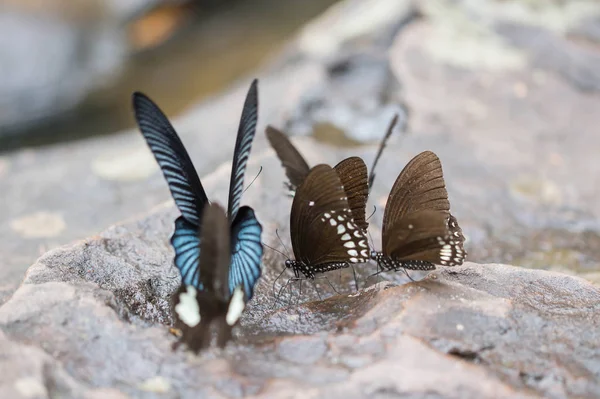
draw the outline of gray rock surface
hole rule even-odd
[[[175,212],[169,204],[143,219],[115,226],[97,236],[47,253],[29,269],[23,285],[0,309],[0,345],[10,348],[0,362],[0,369],[10,369],[0,380],[0,397],[100,397],[116,390],[126,397],[270,397],[326,398],[439,397],[458,398],[531,397],[597,397],[600,393],[600,289],[582,279],[558,273],[494,264],[468,263],[460,267],[440,269],[415,283],[395,285],[404,280],[396,273],[379,280],[366,277],[374,271],[375,265],[357,266],[362,290],[353,293],[351,272],[332,273],[329,278],[339,295],[332,291],[326,282],[317,280],[316,290],[306,283],[300,294],[298,285],[284,291],[276,302],[272,294],[273,282],[283,267],[283,257],[268,250],[263,274],[255,296],[235,333],[237,339],[223,351],[214,349],[196,357],[185,351],[172,352],[170,345],[177,339],[169,333],[170,312],[167,299],[179,283],[168,241]],[[256,181],[245,194],[244,203],[255,206],[266,231],[265,241],[277,247],[274,231],[277,227],[289,247],[286,230],[289,201],[277,187],[283,177],[273,153],[254,157],[250,169],[262,164],[267,176]],[[204,180],[211,199],[222,202],[226,195],[228,164]],[[274,286],[277,291],[292,274],[286,273]]]
[[[260,123],[247,181],[263,166],[263,172],[244,195],[244,202],[254,206],[266,231],[265,242],[284,252],[274,234],[276,228],[288,246],[289,199],[283,196],[283,174],[261,132],[267,122],[301,135],[313,126],[317,140],[303,137],[294,140],[312,165],[358,154],[370,164],[377,145],[358,142],[382,134],[390,113],[406,104],[410,117],[409,134],[393,138],[380,163],[369,206],[378,206],[370,228],[377,246],[384,200],[399,171],[412,156],[427,148],[436,152],[442,160],[454,214],[468,237],[469,263],[462,267],[436,271],[420,282],[394,286],[407,281],[401,274],[384,276],[390,284],[367,278],[376,266],[358,267],[362,291],[355,295],[349,270],[329,276],[339,296],[324,281],[284,290],[276,303],[271,290],[284,258],[267,249],[264,277],[233,343],[224,352],[211,351],[198,358],[170,350],[168,294],[179,284],[168,242],[176,212],[170,203],[155,208],[150,216],[136,219],[170,197],[166,186],[138,132],[130,131],[113,137],[18,153],[0,159],[0,207],[3,211],[0,278],[0,343],[8,355],[0,359],[1,374],[20,378],[0,378],[0,397],[109,397],[116,392],[133,397],[423,397],[598,397],[600,393],[599,313],[600,293],[592,283],[554,271],[577,274],[596,283],[600,282],[599,190],[597,77],[592,68],[597,54],[594,31],[599,11],[593,2],[441,1],[412,4],[389,0],[378,0],[371,15],[355,1],[344,2],[305,30],[284,55],[260,73]],[[224,95],[199,106],[174,123],[194,160],[211,199],[225,202],[231,149],[247,82],[241,82]],[[22,286],[10,297],[38,251],[90,235],[126,218],[134,220],[111,227],[100,235],[46,253],[28,271]],[[336,20],[361,20],[365,23],[333,29]],[[550,272],[499,265],[492,262],[554,270]],[[372,137],[362,124],[372,119]],[[279,290],[288,278],[284,276],[274,284]],[[323,39],[316,48],[310,35]]]

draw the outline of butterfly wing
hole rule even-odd
[[[310,169],[306,161],[285,134],[271,126],[267,126],[266,133],[268,139],[271,145],[277,154],[286,172],[286,176],[287,176],[293,189],[296,189],[304,180],[308,174]]]
[[[448,216],[450,206],[443,176],[441,163],[437,155],[430,151],[425,151],[414,157],[405,167],[399,175],[392,188],[385,209],[382,227],[383,238],[387,236],[389,228],[395,224],[410,213],[425,210],[445,211]]]
[[[374,160],[368,180],[368,188],[369,193],[373,185],[375,177],[375,169],[380,157],[381,157],[383,151],[386,146],[388,140],[392,133],[394,128],[397,123],[399,115],[396,113],[390,124],[386,133],[381,142],[377,153]]]
[[[298,188],[293,200],[290,219],[290,230],[294,254],[297,260],[309,265],[316,265],[328,263],[355,263],[366,262],[369,258],[368,244],[364,232],[354,223],[348,200],[338,173],[328,165],[321,164],[312,168],[306,178]]]
[[[175,266],[179,269],[182,279],[182,283],[186,285],[192,285],[200,290],[204,289],[199,278],[198,268],[200,260],[200,248],[201,240],[199,234],[199,227],[192,224],[180,215],[175,222],[175,230],[170,240],[175,252]]]
[[[338,174],[347,196],[350,209],[352,213],[354,222],[362,231],[366,231],[368,227],[368,223],[366,221],[365,210],[368,197],[367,168],[363,160],[359,157],[350,157],[337,164],[334,168]]]
[[[450,206],[446,189],[440,160],[433,152],[425,151],[412,159],[401,172],[392,189],[385,209],[382,232],[383,253],[396,261],[423,261],[448,266],[461,265],[466,255],[463,245],[464,237],[455,217],[449,213]]]
[[[242,286],[245,294],[246,302],[252,298],[254,287],[261,274],[261,262],[263,251],[261,240],[262,227],[256,218],[253,210],[248,206],[241,207],[231,228],[231,264],[229,274],[229,291],[233,296],[236,287]]]
[[[227,214],[229,215],[230,221],[234,220],[238,211],[243,191],[244,177],[245,171],[256,130],[258,106],[258,88],[257,90],[258,81],[255,79],[252,83],[247,94],[244,105],[238,130],[232,166],[231,177],[229,189],[228,210]]]
[[[183,144],[168,119],[156,104],[142,93],[136,92],[133,96],[133,106],[136,120],[141,132],[158,163],[163,173],[175,202],[185,220],[196,227],[200,226],[202,211],[208,200],[192,162]]]
[[[383,246],[384,252],[394,260],[399,262],[422,261],[448,266],[461,265],[464,259],[463,241],[454,237],[447,224],[448,214],[441,211],[423,210],[411,214],[394,224],[390,229],[384,239]]]

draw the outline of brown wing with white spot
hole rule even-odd
[[[369,251],[367,239],[364,233],[354,222],[347,198],[340,179],[336,171],[328,165],[321,164],[314,167],[297,190],[293,200],[290,221],[290,230],[294,254],[297,261],[301,261],[308,265],[316,265],[333,262],[361,263],[369,260]]]
[[[424,261],[447,266],[461,265],[467,255],[464,249],[464,236],[456,218],[449,213],[450,206],[443,176],[442,166],[438,157],[432,151],[425,151],[414,157],[406,166],[398,177],[390,193],[384,215],[382,230],[383,253],[395,260],[401,261],[408,260]]]
[[[463,246],[463,240],[454,237],[447,223],[447,216],[446,212],[425,210],[413,213],[396,223],[388,232],[384,238],[383,247],[383,252],[396,261],[424,261],[446,266],[453,266],[463,264],[465,253]]]

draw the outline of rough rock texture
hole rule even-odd
[[[283,287],[290,273],[273,283],[283,266],[283,257],[267,249],[258,292],[236,333],[238,340],[224,351],[210,351],[197,358],[183,352],[170,352],[168,296],[179,283],[168,242],[176,212],[170,203],[154,209],[150,216],[114,226],[99,235],[43,255],[28,271],[22,286],[9,298],[35,249],[71,240],[147,210],[168,198],[168,190],[137,132],[127,132],[113,138],[18,154],[0,160],[0,209],[11,217],[0,225],[2,262],[0,304],[0,397],[234,397],[458,397],[600,397],[600,290],[588,281],[558,273],[492,264],[469,263],[461,267],[436,271],[420,282],[395,286],[408,280],[401,273],[368,279],[375,265],[357,267],[361,291],[355,294],[351,271],[331,273],[328,281],[287,287],[275,302],[272,292]],[[303,137],[294,140],[312,165],[358,154],[370,163],[376,146],[357,142],[382,134],[390,112],[406,104],[410,117],[410,133],[392,141],[380,163],[370,204],[379,208],[370,222],[376,247],[384,200],[401,167],[420,150],[431,149],[442,159],[453,209],[468,238],[469,260],[482,263],[498,262],[577,273],[597,283],[600,252],[597,150],[600,101],[596,91],[594,31],[596,10],[589,2],[547,3],[512,1],[429,1],[414,6],[394,0],[377,0],[366,13],[358,1],[345,2],[306,29],[286,54],[261,74],[261,123],[247,174],[249,182],[263,165],[263,172],[244,195],[243,202],[254,206],[265,229],[265,243],[286,252],[273,233],[278,229],[289,251],[288,224],[290,200],[283,195],[284,175],[260,131],[267,121],[303,135],[311,125],[318,140]],[[210,199],[225,202],[231,150],[246,82],[242,82],[230,93],[202,105],[175,123],[200,172]],[[339,22],[361,17],[364,23],[348,27]],[[318,33],[324,41],[307,40]],[[42,163],[45,179],[38,179]],[[526,35],[533,30],[538,41]]]
[[[352,273],[348,270],[328,275],[337,295],[324,280],[317,280],[316,289],[305,282],[301,292],[296,284],[274,296],[292,274],[288,272],[273,284],[283,267],[283,257],[268,249],[258,290],[236,333],[237,340],[222,352],[215,349],[196,357],[184,351],[172,352],[170,346],[177,339],[169,333],[170,312],[167,299],[179,283],[168,241],[176,211],[169,205],[159,207],[150,217],[115,226],[98,236],[47,253],[28,270],[24,283],[0,309],[1,343],[11,348],[0,367],[9,369],[20,378],[1,378],[0,397],[28,397],[30,391],[40,392],[40,397],[93,397],[113,389],[131,397],[146,397],[151,391],[163,397],[277,397],[320,398],[448,397],[463,398],[504,397],[598,397],[600,387],[600,290],[585,280],[563,274],[494,264],[468,264],[431,273],[422,281],[397,286],[388,281],[407,281],[399,274],[369,278],[376,266],[368,264],[357,267],[361,291],[354,293]],[[254,206],[265,228],[265,241],[281,249],[273,234],[277,227],[288,248],[287,219],[289,203],[280,184],[284,177],[272,152],[253,157],[249,170],[262,166],[265,174],[246,191],[243,202]],[[211,199],[222,202],[226,198],[228,163],[203,180]]]

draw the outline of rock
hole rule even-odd
[[[367,276],[374,272],[374,264],[356,267],[362,289],[355,293],[350,269],[328,276],[338,295],[322,280],[316,280],[315,288],[305,282],[300,295],[297,284],[274,301],[272,286],[283,267],[283,257],[267,249],[263,276],[235,334],[236,340],[224,350],[213,349],[196,357],[185,351],[172,352],[171,344],[177,339],[168,332],[171,319],[168,299],[179,283],[168,241],[176,211],[169,205],[142,219],[114,226],[98,236],[46,253],[29,270],[23,284],[0,309],[0,330],[14,347],[29,345],[33,354],[24,357],[20,351],[9,351],[6,365],[40,358],[40,364],[61,364],[51,369],[64,398],[98,395],[95,389],[112,389],[130,397],[142,397],[150,392],[171,397],[350,397],[382,397],[393,395],[448,397],[594,397],[600,394],[600,329],[600,290],[585,280],[563,274],[496,264],[468,263],[460,267],[439,269],[420,281],[402,285],[393,284],[403,278],[396,273],[385,277],[393,282],[380,282]],[[279,248],[274,232],[278,228],[286,246],[289,203],[280,184],[284,176],[272,151],[254,156],[248,169],[263,165],[263,175],[246,191],[243,203],[254,206],[265,229],[265,242]],[[24,398],[31,392],[50,398],[49,382],[38,365],[20,376],[26,379],[16,387],[2,378],[3,389],[12,394],[16,388]],[[228,182],[228,164],[202,180],[211,199],[224,203]],[[292,276],[287,273],[274,284],[276,292]]]
[[[358,20],[364,12],[360,1],[345,1],[331,10],[324,19],[311,24],[277,59],[261,72],[259,132],[254,144],[255,156],[267,147],[262,131],[268,122],[299,136],[311,131],[321,143],[332,144],[315,147],[314,141],[303,142],[303,152],[311,162],[336,162],[348,155],[362,155],[370,167],[377,143],[395,111],[410,115],[407,136],[394,135],[379,165],[371,203],[381,210],[393,182],[405,162],[422,150],[431,149],[442,158],[454,210],[469,238],[470,259],[480,262],[498,262],[564,271],[599,282],[597,260],[600,256],[600,207],[597,203],[600,171],[595,152],[598,99],[559,70],[572,71],[571,49],[583,40],[593,43],[594,13],[578,2],[579,6],[566,5],[566,14],[554,2],[534,7],[522,2],[466,1],[454,2],[437,0],[420,4],[390,0],[377,0],[377,8],[366,13],[365,30],[318,28],[332,25],[338,20]],[[122,220],[147,211],[170,196],[160,173],[153,166],[138,131],[130,130],[110,137],[71,143],[67,145],[20,151],[0,158],[0,208],[7,222],[0,225],[3,266],[0,270],[0,304],[15,290],[27,266],[46,250],[92,234]],[[199,105],[174,122],[202,176],[215,170],[218,165],[230,160],[240,107],[249,79],[244,79],[224,94]],[[14,222],[41,212],[61,216],[66,227],[56,236],[32,237],[13,230]],[[510,24],[539,33],[534,37],[553,38],[561,43],[560,65],[543,62],[536,54],[544,53],[536,41],[527,42],[522,30],[514,32],[502,28]],[[306,39],[320,33],[337,50],[325,56]],[[585,53],[593,66],[594,46],[589,46]],[[373,215],[374,226],[381,224],[381,211]],[[380,9],[394,16],[395,24]]]
[[[351,270],[332,273],[326,280],[287,286],[275,301],[272,292],[283,288],[289,274],[275,281],[283,266],[283,257],[267,248],[264,263],[265,272],[232,343],[223,351],[211,350],[197,358],[185,352],[171,352],[169,295],[179,283],[168,242],[176,212],[171,202],[155,207],[170,196],[161,175],[141,163],[139,171],[106,162],[117,153],[141,154],[145,145],[137,132],[129,131],[111,138],[17,153],[0,160],[0,206],[8,220],[19,220],[40,210],[63,218],[66,228],[56,237],[16,237],[9,222],[0,225],[5,238],[0,244],[6,266],[1,269],[0,344],[9,349],[0,367],[19,371],[20,384],[0,376],[2,396],[35,395],[55,384],[63,397],[104,397],[116,392],[133,397],[374,397],[596,397],[600,395],[599,311],[600,291],[584,279],[550,271],[532,270],[497,263],[564,271],[598,281],[600,167],[596,159],[599,98],[588,93],[595,90],[594,74],[580,74],[575,66],[596,53],[592,46],[582,53],[570,51],[573,32],[590,32],[592,12],[559,14],[554,2],[532,13],[524,1],[435,1],[394,14],[398,24],[371,25],[371,31],[334,40],[341,53],[328,56],[305,50],[297,43],[260,74],[260,125],[247,175],[247,182],[263,167],[262,175],[245,192],[243,202],[254,206],[265,230],[264,242],[283,252],[289,252],[288,227],[290,200],[283,195],[284,174],[261,132],[267,122],[301,135],[314,126],[318,138],[293,138],[312,166],[320,162],[335,163],[348,155],[360,155],[370,164],[377,146],[358,142],[382,136],[391,109],[410,110],[409,134],[392,139],[381,160],[369,206],[378,206],[370,222],[375,245],[379,246],[382,212],[390,187],[404,164],[422,149],[434,150],[442,160],[453,210],[468,238],[469,263],[457,268],[439,270],[412,284],[401,273],[373,279],[374,264],[357,267],[361,290],[355,294]],[[225,203],[234,133],[247,80],[223,95],[197,107],[174,122],[192,156],[211,200]],[[511,24],[538,32],[564,46],[559,58],[539,59],[540,48],[505,28]],[[90,235],[123,219],[130,219],[86,240],[48,252],[29,268],[22,286],[12,295],[28,262],[39,250]],[[369,103],[374,105],[372,136],[358,134],[361,120],[368,120]],[[351,14],[358,2],[347,1],[340,10]],[[48,364],[55,377],[47,379],[39,364]],[[287,248],[274,236],[277,228]],[[356,112],[352,119],[337,118]]]

